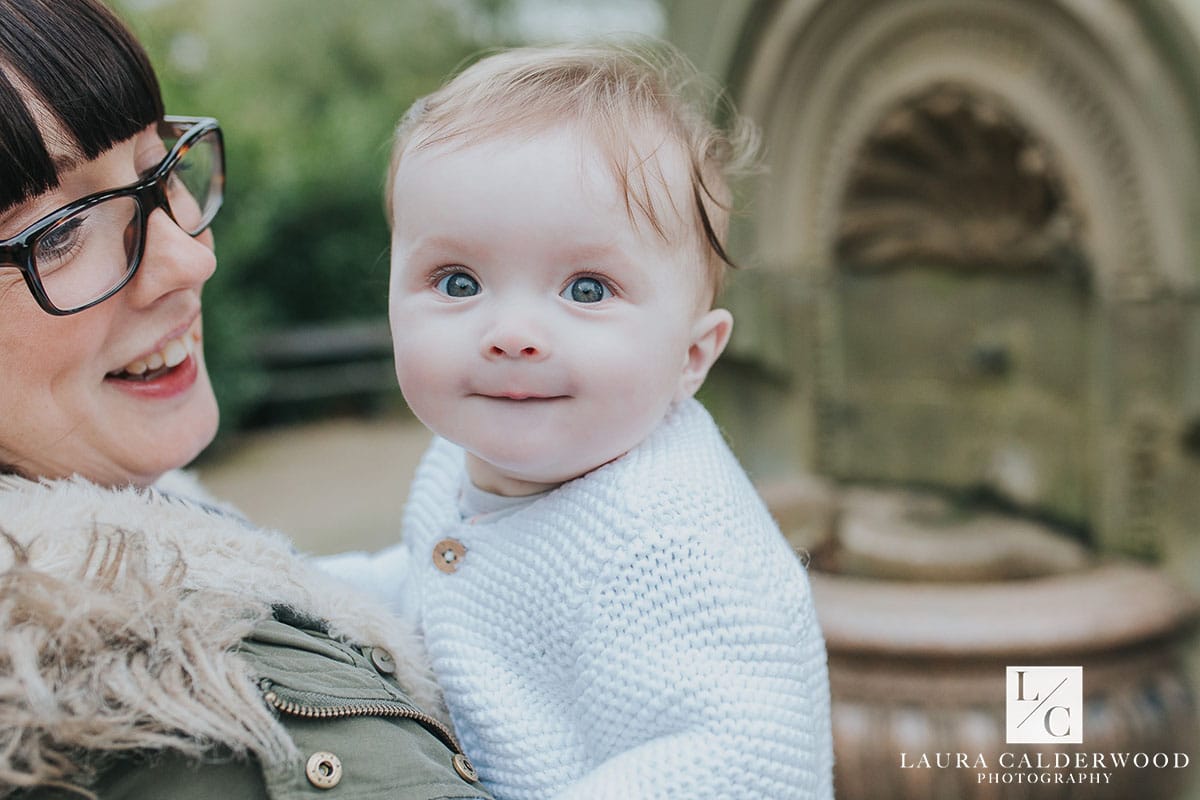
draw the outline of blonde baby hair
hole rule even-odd
[[[642,216],[664,240],[671,241],[664,209],[657,207],[655,187],[661,188],[679,219],[692,218],[691,239],[699,246],[712,298],[721,290],[726,266],[734,266],[725,245],[732,201],[731,178],[751,167],[757,152],[757,129],[736,114],[724,96],[711,88],[682,54],[663,42],[640,41],[631,43],[597,43],[508,49],[485,57],[464,69],[439,89],[414,103],[401,121],[395,135],[387,191],[388,213],[391,220],[394,176],[406,151],[450,143],[466,146],[501,135],[532,134],[561,123],[574,124],[594,135],[610,162],[632,221]],[[662,144],[676,148],[687,159],[691,198],[675,198],[658,155]],[[636,146],[655,132],[666,140],[645,153]]]

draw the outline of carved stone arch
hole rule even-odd
[[[1181,246],[1200,206],[1196,185],[1178,179],[1199,164],[1193,122],[1177,81],[1138,27],[1134,5],[1110,0],[1086,4],[1033,0],[983,4],[966,0],[854,0],[822,3],[798,1],[776,4],[772,14],[762,17],[736,92],[741,109],[763,125],[769,155],[771,205],[758,205],[757,241],[768,264],[796,263],[797,258],[827,264],[836,228],[841,187],[872,124],[898,99],[944,80],[967,82],[1007,101],[1027,126],[1057,151],[1056,157],[1094,222],[1112,223],[1110,228],[1090,224],[1085,241],[1106,294],[1149,289],[1123,285],[1124,276],[1141,272],[1177,288],[1194,288],[1199,275]]]
[[[1184,523],[1170,511],[1189,504],[1169,501],[1191,469],[1178,448],[1200,410],[1200,392],[1186,388],[1199,382],[1194,305],[1200,290],[1200,261],[1194,229],[1200,218],[1200,185],[1181,176],[1200,175],[1196,99],[1180,70],[1184,37],[1176,33],[1165,48],[1163,26],[1177,19],[1167,12],[1120,0],[1012,0],[994,4],[965,0],[793,0],[739,4],[744,12],[737,42],[717,50],[740,63],[714,69],[734,77],[738,106],[763,127],[769,174],[755,200],[752,220],[734,239],[760,265],[763,275],[737,279],[728,301],[744,324],[732,352],[792,381],[788,402],[805,417],[774,440],[790,442],[796,466],[837,473],[838,399],[846,394],[843,322],[835,285],[839,255],[846,256],[847,197],[871,138],[897,109],[949,86],[968,104],[983,99],[1026,134],[1058,183],[1065,215],[1043,234],[1060,235],[1078,254],[1090,304],[1080,319],[1087,350],[1080,354],[1083,386],[1073,413],[1085,428],[1075,459],[1087,476],[1082,493],[1064,504],[1050,497],[1046,508],[1091,527],[1101,545],[1162,555]],[[789,312],[790,321],[762,322]]]
[[[836,225],[822,282],[823,344],[816,361],[821,469],[840,478],[971,491],[985,490],[1039,512],[1085,527],[1093,504],[1089,427],[1079,409],[1087,407],[1096,300],[1093,271],[1082,247],[1083,215],[1057,167],[1055,155],[1002,99],[968,82],[945,80],[894,98],[860,138],[849,170],[838,185]]]
[[[957,82],[934,83],[918,94],[902,97],[883,115],[862,145],[843,190],[832,261],[842,270],[882,272],[916,264],[971,273],[992,270],[1008,275],[1054,271],[1087,288],[1092,276],[1079,247],[1083,221],[1056,166],[1057,159],[1021,125],[1019,118],[999,99]]]

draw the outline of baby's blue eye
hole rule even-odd
[[[611,296],[611,292],[606,285],[597,279],[589,277],[580,277],[572,281],[569,286],[564,289],[561,295],[565,298],[580,303],[597,303]]]
[[[478,294],[480,290],[479,283],[467,273],[461,272],[454,272],[441,278],[435,286],[436,290],[450,297],[460,298],[473,296]]]

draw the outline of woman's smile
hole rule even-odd
[[[105,378],[106,383],[139,397],[158,399],[173,397],[185,391],[195,384],[199,371],[198,361],[201,350],[201,319],[199,313],[181,332],[169,334],[150,350],[140,355],[120,369],[108,373]]]
[[[109,372],[108,377],[116,379],[141,381],[152,380],[171,368],[178,366],[194,352],[201,339],[200,319],[199,315],[181,331],[172,333],[162,339],[158,344],[129,362],[123,368]]]

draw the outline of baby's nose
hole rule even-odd
[[[528,331],[507,330],[507,331],[497,330],[484,340],[484,356],[494,359],[502,359],[507,358],[533,361],[540,360],[548,354],[547,346],[535,335]]]

